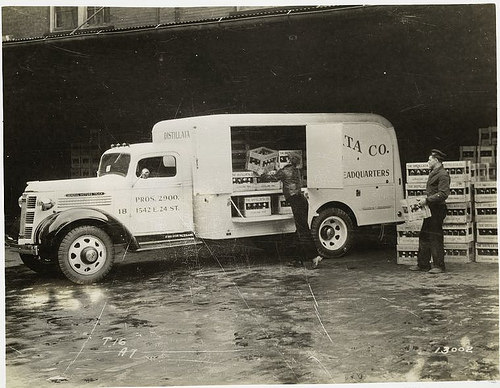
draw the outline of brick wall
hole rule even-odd
[[[110,24],[115,28],[120,28],[137,27],[165,23],[169,23],[204,20],[210,18],[218,18],[228,16],[238,10],[245,10],[253,7],[175,7],[163,8],[151,7],[147,8],[143,7],[110,7],[110,14],[111,19]],[[50,34],[50,7],[33,7],[21,6],[19,7],[3,7],[2,12],[3,36],[9,35],[11,38],[18,39],[44,36]]]
[[[178,14],[178,22],[191,21],[201,20],[209,18],[218,18],[226,16],[235,11],[236,11],[236,7],[189,7],[185,8],[177,8]]]
[[[124,28],[138,26],[153,25],[158,23],[158,8],[130,7],[125,8],[123,7],[111,7],[110,12],[111,20],[111,24],[116,28]]]
[[[2,35],[4,36],[8,35],[13,38],[32,37],[36,37],[43,36],[49,33],[50,25],[50,7],[23,7],[2,7]]]
[[[112,7],[110,11],[111,17],[111,24],[116,28],[124,28],[138,26],[153,25],[163,23],[170,23],[191,21],[195,21],[213,18],[218,18],[228,16],[236,11],[236,7],[167,7],[159,8],[155,7],[151,8],[134,8]]]

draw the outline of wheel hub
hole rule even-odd
[[[99,271],[104,265],[107,259],[107,253],[105,245],[97,236],[91,235],[84,235],[75,239],[71,245],[68,254],[69,263],[72,269],[77,273],[83,275],[91,275]]]
[[[98,258],[98,253],[96,249],[92,247],[86,247],[82,250],[81,255],[81,259],[83,263],[87,264],[91,264],[95,263]]]
[[[334,228],[328,225],[328,226],[323,227],[321,231],[321,235],[322,239],[326,240],[330,240],[335,234]]]
[[[348,233],[347,226],[343,220],[338,217],[332,216],[327,218],[321,223],[319,231],[320,242],[326,249],[333,250],[337,250],[346,242]]]

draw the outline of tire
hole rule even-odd
[[[104,278],[112,268],[114,257],[114,247],[111,239],[106,232],[99,228],[94,226],[80,226],[68,232],[61,241],[58,251],[58,258],[59,266],[63,274],[71,281],[78,284],[90,284],[98,281]]]
[[[58,269],[57,264],[55,261],[44,259],[40,257],[27,254],[20,254],[20,257],[23,263],[29,268],[35,272],[41,274],[53,274],[51,273],[58,274]]]
[[[352,245],[354,228],[354,223],[351,217],[344,211],[338,208],[327,208],[320,213],[313,221],[311,230],[319,253],[322,257],[329,258],[334,258],[343,256],[349,251]]]

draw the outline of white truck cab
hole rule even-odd
[[[59,269],[74,283],[86,284],[101,280],[111,269],[114,258],[114,244],[125,243],[131,252],[200,243],[203,239],[212,240],[289,233],[295,230],[292,213],[283,211],[280,186],[251,185],[242,190],[234,182],[234,176],[245,173],[245,160],[248,150],[263,146],[279,150],[298,150],[303,154],[304,188],[309,199],[309,222],[319,253],[326,258],[344,255],[352,245],[352,232],[356,226],[402,222],[400,200],[404,197],[398,146],[394,128],[385,118],[372,114],[227,114],[160,121],[153,126],[152,143],[113,146],[102,155],[97,178],[29,182],[20,200],[21,222],[17,247],[24,263],[37,272]]]

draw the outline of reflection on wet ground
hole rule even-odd
[[[260,250],[232,246],[211,250],[208,255],[180,252],[167,258],[167,253],[152,253],[132,261],[119,259],[110,277],[104,283],[88,286],[76,286],[59,277],[41,277],[21,266],[6,268],[6,348],[8,387],[25,386],[29,383],[47,387],[57,381],[67,386],[139,386],[231,384],[340,383],[400,381],[488,380],[498,378],[498,280],[496,266],[492,264],[450,264],[448,273],[438,276],[409,272],[405,266],[396,266],[393,248],[359,249],[346,258],[322,261],[321,270],[285,267],[286,257],[277,254],[270,257]]]

